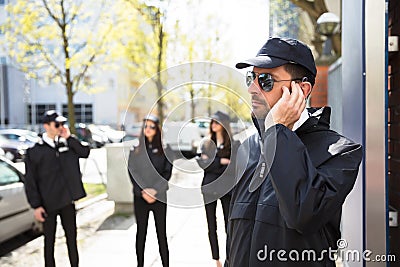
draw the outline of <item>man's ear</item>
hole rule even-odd
[[[46,123],[44,123],[43,126],[46,131],[48,131],[48,130],[50,127],[50,125]]]
[[[310,96],[312,89],[311,83],[309,82],[302,82],[301,81],[300,86],[306,99]]]

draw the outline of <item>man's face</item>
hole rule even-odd
[[[255,67],[254,66],[253,70],[257,75],[254,81],[250,86],[248,90],[251,96],[252,110],[255,115],[258,119],[265,119],[269,111],[278,101],[282,95],[282,86],[290,87],[290,81],[280,81],[283,80],[291,80],[291,75],[285,70],[283,66],[274,68],[270,69],[266,69]],[[275,81],[272,90],[266,93],[261,87],[258,82],[258,74],[262,73],[269,73]]]
[[[53,121],[47,124],[45,122],[44,127],[48,136],[52,138],[53,138],[61,133],[62,129],[62,125],[61,123],[57,123]],[[59,127],[56,127],[57,126]]]

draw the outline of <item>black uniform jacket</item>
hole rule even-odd
[[[47,212],[50,212],[66,206],[74,201],[86,196],[86,194],[81,180],[82,176],[79,165],[79,158],[88,158],[90,151],[90,147],[81,144],[76,138],[71,136],[67,140],[67,146],[61,144],[55,149],[42,140],[36,144],[32,148],[28,149],[25,160],[26,176],[25,189],[28,200],[32,208],[44,207]]]
[[[210,199],[213,199],[221,197],[226,194],[230,194],[233,187],[236,181],[233,179],[234,171],[235,165],[234,167],[235,160],[230,156],[236,154],[237,149],[239,145],[239,141],[233,141],[231,145],[231,154],[223,156],[222,151],[223,147],[216,147],[207,143],[204,144],[202,150],[202,154],[207,156],[207,158],[200,157],[196,159],[199,165],[204,171],[204,175],[202,183],[202,194],[206,197],[210,196]],[[227,158],[232,160],[228,165],[221,165],[221,158]],[[213,142],[211,139],[206,142]]]
[[[172,165],[166,156],[163,154],[158,153],[158,149],[154,149],[148,146],[147,145],[146,150],[140,150],[140,153],[135,153],[136,147],[132,148],[129,155],[128,168],[130,179],[133,185],[133,195],[137,197],[142,197],[141,191],[145,188],[154,188],[157,192],[156,196],[158,200],[165,202],[166,200],[166,192],[168,189],[168,180],[170,179],[172,171]],[[169,147],[164,148],[169,150]]]
[[[238,165],[236,172],[243,173],[232,195],[230,219],[228,232],[227,251],[228,259],[225,266],[239,267],[276,266],[335,266],[333,255],[329,256],[329,248],[334,251],[337,247],[336,242],[341,237],[340,226],[342,204],[354,185],[362,157],[362,146],[329,129],[330,115],[330,107],[318,110],[309,108],[309,114],[314,114],[295,132],[280,124],[273,126],[263,133],[255,134],[242,143],[238,152],[238,162],[245,162],[242,167]]]

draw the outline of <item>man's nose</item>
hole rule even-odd
[[[256,81],[255,79],[248,88],[248,93],[251,94],[260,94],[261,92],[261,90]]]

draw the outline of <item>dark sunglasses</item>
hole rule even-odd
[[[64,123],[60,122],[55,122],[54,126],[55,124],[55,128],[59,128],[59,127],[64,125]]]
[[[307,77],[301,78],[295,78],[288,80],[275,80],[273,79],[271,74],[267,73],[257,73],[252,71],[248,71],[246,74],[246,84],[249,88],[258,75],[258,83],[262,89],[262,90],[266,92],[270,92],[274,86],[274,82],[293,81],[300,81],[304,82],[307,81]]]
[[[149,129],[155,130],[156,128],[156,126],[154,125],[149,125],[145,124],[144,126],[145,130],[147,128],[151,128]]]

